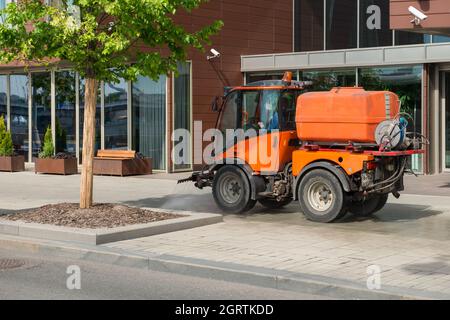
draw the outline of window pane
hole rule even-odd
[[[388,46],[392,46],[392,30],[390,29],[389,0],[360,0],[360,47],[364,48],[367,47]]]
[[[50,72],[44,72],[40,73],[33,73],[32,78],[32,153],[33,160],[38,157],[39,152],[42,151],[44,140],[44,138],[47,128],[51,127],[51,76]]]
[[[178,76],[174,80],[174,129],[185,129],[191,133],[191,94],[190,71],[190,63],[180,63],[178,65]],[[191,159],[191,141],[183,143],[189,146],[188,150],[184,150],[180,151],[187,154],[179,154],[180,159]],[[179,164],[175,164],[175,170],[190,169],[192,165],[189,160],[189,163]],[[182,143],[182,141],[177,142]]]
[[[301,78],[304,81],[313,81],[313,86],[309,88],[312,91],[327,91],[335,87],[352,87],[356,85],[356,69],[349,69],[347,70],[334,70],[306,71],[302,73]]]
[[[360,80],[361,86],[368,90],[387,90],[396,93],[400,98],[402,105],[401,111],[409,114],[415,119],[414,123],[410,122],[408,130],[422,133],[422,65],[416,66],[391,67],[383,68],[374,68],[360,69]],[[413,159],[413,169],[419,172],[422,172],[421,158],[415,156]]]
[[[0,117],[4,116],[3,117],[5,122],[5,125],[7,125],[7,76],[3,75],[0,75]]]
[[[280,95],[280,90],[264,90],[262,93],[261,103],[260,118],[260,126],[262,129],[273,130],[279,130],[279,119],[277,110],[278,108],[278,103]]]
[[[76,154],[76,97],[75,84],[76,80],[74,71],[69,71],[55,72],[56,98],[56,147],[55,149],[57,153],[62,152],[70,153],[74,155]]]
[[[243,102],[242,111],[243,117],[242,122],[242,128],[246,131],[252,129],[259,131],[258,121],[259,122],[258,104],[259,104],[259,91],[244,91],[243,94]]]
[[[326,40],[327,44],[326,49],[329,50],[338,49],[357,48],[357,1],[353,0],[326,0],[327,7],[326,10]]]
[[[29,140],[28,137],[28,75],[11,75],[10,77],[11,93],[10,91],[11,99],[11,129],[14,147],[17,154],[25,156],[26,161],[28,161]]]
[[[431,39],[430,35],[426,34],[404,31],[397,31],[396,29],[395,34],[395,45],[404,45],[421,44],[430,43]]]
[[[156,82],[146,77],[138,77],[137,81],[132,84],[132,99],[133,121],[133,149],[145,156],[153,159],[153,168],[157,170],[166,170],[166,76],[161,76]]]
[[[269,80],[281,80],[283,77],[283,72],[270,72],[266,73],[250,73],[246,75],[246,83],[249,84],[255,82]]]
[[[79,136],[80,134],[79,142],[80,140],[80,157],[79,161],[82,162],[83,135],[84,127],[84,121],[85,99],[85,80],[80,78],[79,88],[80,110],[80,131]],[[101,91],[99,88],[97,99],[96,115],[95,124],[95,139],[94,150],[95,154],[101,147]]]
[[[441,43],[450,42],[450,37],[448,36],[437,35],[433,35],[433,43]]]
[[[295,51],[312,51],[323,50],[324,42],[324,3],[320,0],[295,0],[295,32],[294,30],[295,37]]]
[[[105,84],[105,118],[104,122],[105,138],[105,149],[128,149],[127,134],[127,83],[125,80],[121,79],[119,83],[115,84]]]
[[[238,117],[238,111],[240,100],[240,95],[238,91],[236,91],[229,94],[226,100],[225,104],[221,113],[220,125],[219,129],[225,136],[227,129],[234,129],[238,128],[238,120],[237,115]]]

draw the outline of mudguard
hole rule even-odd
[[[294,200],[298,200],[298,190],[301,181],[304,176],[310,171],[314,169],[324,169],[331,172],[337,177],[341,184],[344,190],[347,192],[356,191],[352,189],[352,184],[350,179],[343,169],[336,165],[332,163],[324,161],[320,161],[316,162],[310,164],[305,167],[298,177],[295,178],[293,184],[294,182],[293,191],[294,189],[293,196]]]
[[[210,167],[209,170],[210,172],[218,170],[222,167],[232,165],[240,168],[246,175],[249,181],[251,188],[251,200],[259,200],[258,194],[265,191],[266,185],[263,177],[252,174],[254,173],[251,167],[247,163],[242,163],[234,162],[234,164],[228,164],[233,163],[232,161],[228,162],[225,159],[225,163],[215,164]]]

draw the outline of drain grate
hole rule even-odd
[[[0,271],[3,270],[8,270],[12,269],[19,268],[25,265],[27,263],[23,260],[15,259],[0,259]]]

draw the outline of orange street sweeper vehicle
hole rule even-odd
[[[337,220],[348,212],[362,216],[369,216],[383,208],[390,194],[398,198],[404,189],[403,176],[409,169],[411,155],[423,153],[422,146],[427,140],[421,135],[414,132],[414,119],[400,111],[401,106],[397,95],[389,91],[371,92],[358,87],[334,88],[328,92],[308,92],[312,83],[292,81],[292,73],[287,72],[282,80],[261,81],[238,87],[228,88],[220,106],[214,105],[219,112],[217,131],[223,136],[223,140],[214,151],[212,164],[179,183],[194,181],[197,188],[211,187],[216,204],[224,211],[230,213],[243,213],[252,209],[257,202],[270,209],[280,208],[294,201],[298,201],[304,215],[312,221],[329,223]]]

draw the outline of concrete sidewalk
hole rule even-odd
[[[285,209],[271,212],[259,206],[244,216],[227,215],[221,224],[95,247],[96,251],[119,252],[125,256],[144,258],[147,266],[153,261],[162,269],[177,272],[187,272],[192,269],[200,270],[197,275],[219,277],[224,272],[228,274],[264,275],[269,278],[250,278],[262,284],[268,279],[277,279],[274,285],[280,286],[290,282],[290,289],[296,286],[308,287],[311,282],[331,286],[336,294],[340,292],[337,288],[354,288],[367,293],[366,284],[368,278],[367,267],[374,265],[381,267],[381,283],[383,291],[398,297],[407,296],[439,298],[450,298],[450,197],[418,195],[403,195],[399,200],[391,199],[386,208],[370,219],[356,219],[350,216],[335,224],[318,224],[307,221],[299,211],[298,204],[294,203]],[[197,191],[190,184],[176,185],[176,181],[162,179],[95,177],[96,202],[120,202],[138,206],[206,212],[218,212],[209,190]],[[12,175],[0,173],[0,213],[52,202],[77,201],[79,176],[65,177],[43,176],[26,173]],[[229,276],[237,282],[243,278]],[[284,283],[278,279],[290,279]],[[303,279],[295,283],[292,279]],[[354,297],[365,297],[357,293]]]

